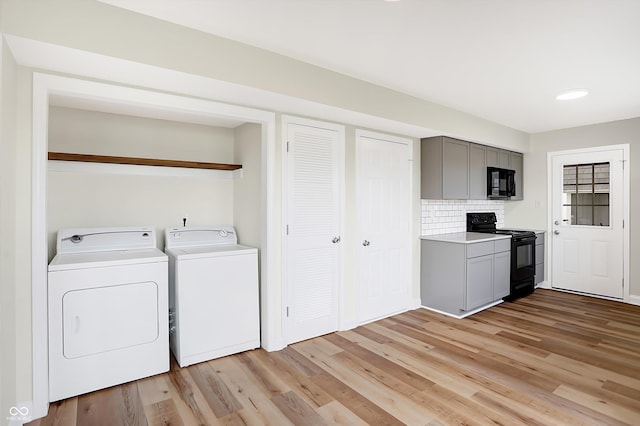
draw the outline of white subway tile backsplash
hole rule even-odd
[[[466,232],[466,212],[495,212],[497,220],[497,227],[504,227],[504,201],[484,200],[422,200],[421,210],[422,214],[421,223],[422,235],[431,235],[445,233]]]

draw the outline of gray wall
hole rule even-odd
[[[547,191],[547,152],[620,144],[630,144],[630,174],[630,219],[640,217],[640,171],[640,118],[632,119],[554,131],[531,135],[531,152],[525,155],[524,159],[526,198],[522,201],[505,203],[505,227],[524,227],[546,229],[547,223],[548,196]],[[631,219],[629,225],[630,237],[630,294],[640,296],[640,265],[633,261],[640,256],[640,227]]]

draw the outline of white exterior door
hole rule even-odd
[[[295,118],[286,118],[283,127],[285,138],[285,217],[284,262],[285,287],[284,302],[284,337],[287,344],[339,330],[339,298],[342,276],[342,233],[343,213],[342,192],[344,185],[343,171],[344,127]]]
[[[624,181],[623,177],[624,153],[622,149],[605,149],[578,153],[551,153],[552,179],[551,227],[552,251],[551,284],[553,288],[562,289],[615,298],[623,299],[624,255],[623,225],[624,215]]]
[[[411,140],[359,131],[356,138],[357,162],[357,221],[358,225],[359,277],[358,319],[362,323],[393,314],[410,308],[411,280],[411,259],[410,255],[411,239],[410,230],[411,216],[411,169],[410,165],[411,149]]]

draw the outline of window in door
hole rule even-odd
[[[607,161],[606,163],[598,163],[567,165],[563,167],[562,219],[565,224],[573,225],[596,226],[606,227],[610,225],[609,185],[610,165]]]

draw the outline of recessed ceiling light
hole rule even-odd
[[[586,89],[571,89],[562,92],[556,96],[557,101],[558,100],[571,100],[581,98],[587,96],[590,92]]]

